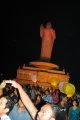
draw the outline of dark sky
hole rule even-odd
[[[40,55],[41,41],[39,33],[40,25],[41,23],[46,24],[49,20],[52,24],[56,32],[57,37],[53,48],[51,62],[56,64],[59,65],[61,70],[65,67],[66,73],[69,72],[70,74],[70,82],[74,83],[77,89],[78,87],[79,89],[80,77],[80,8],[79,3],[75,1],[68,1],[70,2],[64,1],[56,1],[52,2],[49,0],[47,3],[47,1],[43,3],[44,2],[38,1],[38,3],[34,2],[29,3],[25,2],[19,2],[9,3],[11,2],[2,3],[2,15],[3,35],[3,39],[1,39],[0,50],[1,48],[0,68],[0,73],[4,73],[2,74],[7,78],[15,77],[17,73],[16,69],[24,64],[28,65],[27,64],[31,61],[36,61],[39,59]]]

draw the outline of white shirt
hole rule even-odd
[[[10,116],[4,115],[2,117],[1,115],[1,120],[12,120],[8,117]]]

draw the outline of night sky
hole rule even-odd
[[[7,79],[11,78],[15,78],[17,73],[17,69],[18,67],[23,65],[24,64],[29,65],[27,64],[31,61],[38,61],[40,57],[41,44],[40,33],[39,35],[40,29],[40,24],[47,24],[45,23],[49,21],[53,24],[52,25],[56,32],[57,38],[56,38],[52,53],[51,62],[56,64],[60,66],[61,71],[64,67],[66,72],[66,73],[70,72],[70,82],[74,84],[75,85],[77,90],[79,90],[80,84],[80,7],[78,2],[73,1],[69,2],[65,1],[66,2],[60,1],[56,1],[52,2],[49,0],[49,1],[45,3],[41,2],[37,3],[31,2],[32,3],[20,2],[9,3],[11,2],[2,3],[2,20],[1,24],[3,25],[3,32],[2,36],[3,36],[0,41],[1,42],[0,47],[1,52],[0,63],[0,73],[2,73],[3,77]]]

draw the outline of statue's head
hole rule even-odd
[[[51,28],[52,26],[51,22],[48,22],[46,25],[47,28]]]

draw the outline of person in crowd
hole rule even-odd
[[[53,104],[53,99],[51,95],[50,96],[50,91],[49,90],[45,90],[45,95],[41,98],[48,103]]]
[[[56,106],[59,102],[59,91],[56,89],[55,89],[52,95],[51,95],[53,99],[53,102]]]
[[[35,86],[32,86],[31,90],[30,91],[30,97],[33,102],[34,102],[36,95]]]
[[[69,108],[69,115],[68,113],[69,120],[79,120],[79,115],[78,102],[76,100],[73,100],[72,104],[73,103],[72,107]]]
[[[11,110],[12,110],[14,106],[14,102],[9,98],[11,97],[5,96],[4,96],[0,98],[0,119],[3,120],[11,120],[8,115]]]
[[[75,99],[77,102],[77,96],[75,95],[74,94],[72,98],[73,102]]]
[[[9,118],[10,116],[11,120],[17,120],[15,119],[20,120],[32,120],[32,119],[24,105],[21,100],[20,98],[18,104],[15,104],[14,107],[10,113],[9,114]]]
[[[31,100],[22,87],[22,86],[15,81],[13,80],[7,80],[2,82],[7,83],[9,83],[14,87],[18,89],[19,91],[20,96],[23,103],[29,112],[33,119],[34,120],[55,120],[55,111],[54,107],[50,104],[47,104],[42,107],[41,108],[39,112]]]
[[[69,97],[67,101],[69,108],[72,107],[72,103],[73,103],[72,97]]]
[[[39,94],[37,94],[36,97],[35,101],[35,105],[38,110],[40,110],[42,106],[46,104],[47,103],[43,100],[41,95]]]
[[[68,116],[67,115],[68,111],[66,110],[68,110],[67,99],[67,95],[63,93],[61,93],[60,96],[60,102],[57,106],[56,109],[56,120],[67,120]]]

